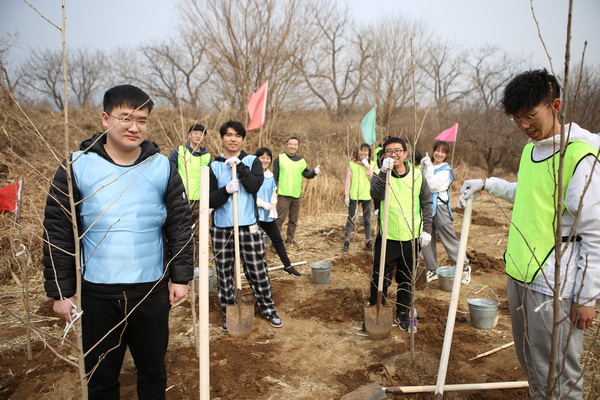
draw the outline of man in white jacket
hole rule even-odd
[[[595,303],[600,293],[600,183],[600,166],[598,160],[600,138],[573,123],[565,125],[563,133],[558,117],[562,104],[557,80],[544,69],[525,72],[515,77],[506,87],[502,102],[505,113],[530,140],[522,152],[517,183],[511,183],[498,178],[466,180],[461,188],[459,207],[470,197],[482,190],[487,190],[493,195],[514,203],[505,259],[508,277],[507,290],[516,354],[530,382],[530,397],[535,398],[546,398],[546,393],[553,392],[555,398],[581,399],[583,395],[583,371],[579,360],[582,352],[583,330],[591,326],[595,313]],[[558,198],[562,212],[560,227],[562,237],[560,267],[555,269],[555,203]],[[552,329],[559,329],[558,342],[558,359],[554,370],[550,372]],[[562,178],[562,193],[557,197],[559,170],[561,132],[566,144]],[[555,323],[553,316],[553,298],[560,297],[560,317]],[[548,374],[553,374],[556,379],[553,387],[548,387]]]

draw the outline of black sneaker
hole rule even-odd
[[[228,332],[227,325],[226,321],[223,321],[222,325],[222,329],[224,332]]]
[[[281,319],[275,313],[274,315],[264,316],[264,318],[268,320],[271,325],[276,328],[279,328],[283,326],[283,323]]]
[[[367,331],[365,322],[362,322],[361,330],[362,332],[366,332]]]
[[[371,240],[368,240],[366,244],[366,248],[371,251],[373,251],[373,244]]]
[[[343,251],[347,252],[349,249],[349,241],[344,241],[343,248],[342,246],[342,251]]]
[[[303,275],[292,266],[287,266],[289,267],[284,267],[283,271],[295,277],[299,277]]]
[[[394,323],[397,324],[402,331],[408,331],[409,325],[409,321],[408,317],[404,314],[403,314],[399,316],[398,316],[394,319]]]

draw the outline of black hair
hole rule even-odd
[[[290,140],[294,140],[293,139],[298,141],[299,146],[300,144],[300,139],[298,137],[292,136],[293,137],[289,137],[286,141],[287,144]]]
[[[271,159],[272,160],[273,158],[272,153],[270,149],[265,147],[261,147],[255,152],[255,156],[258,157],[263,156],[261,155],[267,154]]]
[[[112,113],[113,110],[118,107],[129,107],[135,109],[142,109],[147,108],[149,113],[152,111],[154,104],[150,97],[141,89],[132,85],[119,85],[107,90],[104,95],[103,102],[103,110],[108,114]]]
[[[358,160],[359,158],[358,154],[360,150],[367,149],[368,151],[368,158],[370,162],[372,158],[372,151],[371,146],[366,143],[362,143],[362,144],[356,146],[353,153],[353,158],[354,160]]]
[[[231,120],[223,124],[220,128],[220,136],[223,137],[227,132],[227,128],[231,128],[244,138],[246,137],[246,131],[244,127],[240,122]]]
[[[533,70],[524,72],[518,75],[511,80],[506,87],[503,94],[502,104],[505,114],[510,115],[515,115],[521,112],[533,109],[542,102],[550,103],[555,99],[560,98],[560,89],[556,77],[548,73],[545,68],[540,70]]]
[[[194,124],[192,125],[191,125],[188,131],[188,133],[190,133],[194,131],[199,131],[203,133],[204,134],[206,134],[206,129],[203,125],[199,124]]]
[[[418,150],[415,150],[414,157],[414,162],[417,166],[418,165],[420,164],[423,157],[422,153]]]
[[[402,146],[404,151],[408,150],[407,149],[405,142],[400,138],[398,137],[388,137],[390,138],[386,139],[382,146],[382,150],[384,154],[385,153],[385,149],[389,144],[396,143],[400,143]]]

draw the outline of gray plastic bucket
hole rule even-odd
[[[498,301],[484,298],[468,298],[467,300],[469,308],[471,320],[471,324],[478,329],[490,329],[494,327],[495,323],[497,310],[500,304]]]
[[[436,273],[438,277],[438,282],[441,289],[448,292],[452,292],[453,283],[454,279],[455,266],[447,266],[443,267],[436,268]]]
[[[209,282],[209,292],[212,292],[216,286],[216,278],[215,271],[211,269],[208,270]],[[195,267],[194,272],[194,289],[195,293],[198,293],[199,289],[199,269]]]
[[[330,274],[332,266],[331,262],[320,261],[311,264],[312,278],[313,282],[317,284],[325,284],[329,282],[330,278]]]

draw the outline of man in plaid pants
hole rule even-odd
[[[215,158],[211,164],[210,183],[210,207],[214,209],[211,233],[217,271],[219,300],[223,310],[224,319],[222,329],[227,332],[225,308],[229,305],[236,304],[234,278],[234,238],[233,193],[238,192],[238,212],[240,253],[245,275],[253,291],[255,299],[263,317],[269,321],[272,326],[278,328],[284,324],[277,315],[275,304],[272,298],[271,286],[266,263],[263,257],[264,249],[261,232],[258,226],[258,213],[256,203],[256,195],[264,180],[262,164],[256,156],[248,154],[241,148],[247,132],[241,123],[236,121],[228,121],[220,127],[220,135],[222,139],[223,154]],[[232,176],[232,164],[237,164],[237,177]]]

